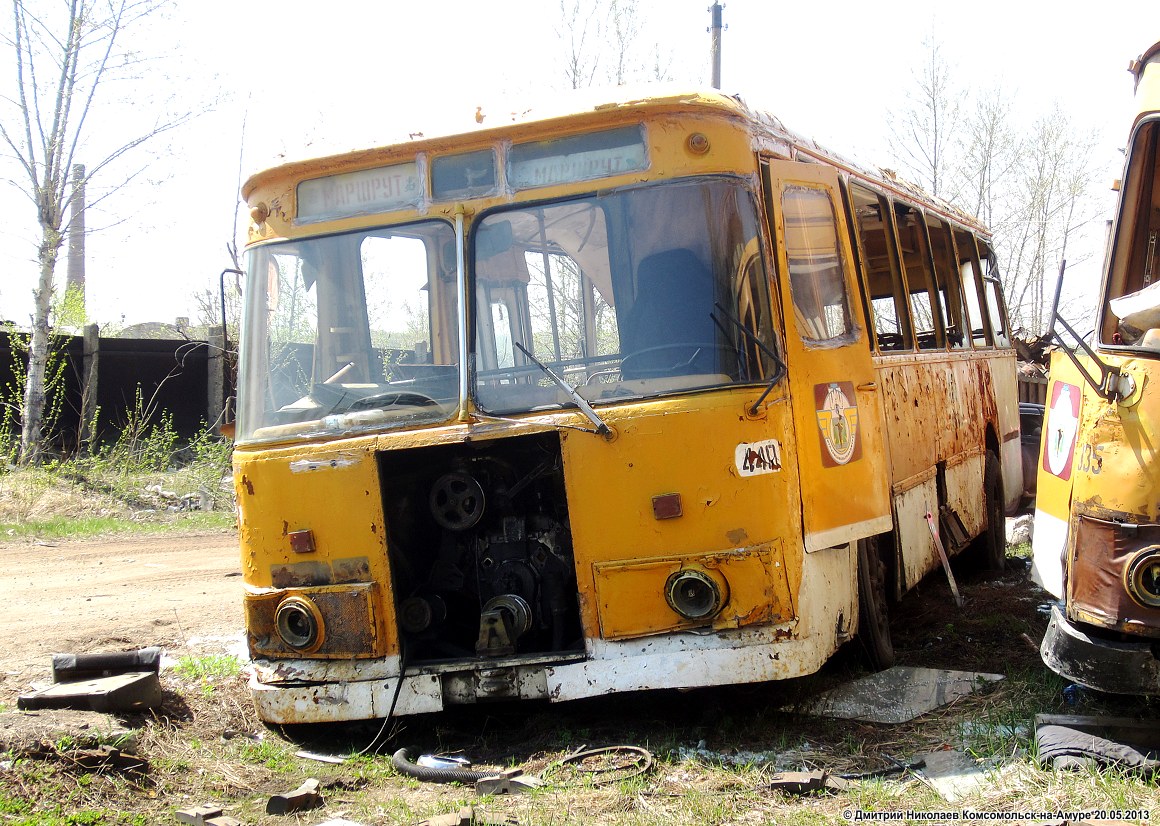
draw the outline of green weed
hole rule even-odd
[[[7,815],[17,815],[27,813],[31,808],[31,804],[26,800],[12,796],[0,790],[0,814]]]
[[[259,742],[247,742],[242,745],[241,755],[245,762],[262,765],[275,772],[284,773],[297,770],[296,764],[287,748],[281,744],[270,739],[266,739]]]
[[[220,655],[207,655],[198,657],[186,656],[182,657],[173,667],[174,672],[183,678],[190,679],[214,680],[239,676],[242,670],[242,661],[234,655],[222,654]]]

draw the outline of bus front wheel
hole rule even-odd
[[[894,665],[895,657],[890,631],[886,590],[886,569],[878,550],[877,541],[872,537],[858,541],[859,637],[869,665],[876,670],[886,669]]]

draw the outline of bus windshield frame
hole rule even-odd
[[[434,219],[255,246],[247,251],[245,317],[239,374],[244,384],[238,418],[237,441],[261,441],[449,420],[459,407],[459,316],[456,283],[454,227],[446,220]]]
[[[550,367],[592,405],[611,404],[634,398],[741,384],[765,384],[779,374],[755,197],[740,178],[718,176],[688,178],[496,209],[482,215],[474,235],[475,355],[474,398],[487,413],[508,414],[570,405],[572,397],[536,361]]]
[[[783,373],[770,310],[769,282],[755,195],[746,181],[738,176],[699,176],[501,207],[481,213],[470,234],[472,320],[460,313],[456,293],[456,235],[451,223],[436,219],[258,245],[247,251],[246,333],[241,346],[246,403],[239,412],[238,441],[259,441],[434,424],[451,420],[462,407],[458,342],[466,322],[473,333],[471,401],[484,414],[511,414],[575,406],[575,397],[536,362],[549,366],[592,405],[742,384],[772,385]]]

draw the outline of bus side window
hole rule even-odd
[[[950,228],[944,221],[932,215],[927,215],[927,228],[930,241],[938,297],[942,310],[942,316],[948,344],[953,349],[971,346],[970,338],[965,333],[966,327],[961,286],[959,282],[959,272],[955,264],[955,254]]]
[[[982,309],[986,302],[983,276],[975,238],[971,233],[957,228],[954,235],[972,342],[975,347],[991,347],[990,324],[983,314]]]
[[[980,255],[987,261],[988,274],[984,280],[985,301],[996,345],[1002,347],[1010,347],[1008,320],[1000,281],[996,256],[986,242],[979,239]]]
[[[782,203],[785,219],[785,242],[791,290],[799,330],[803,340],[812,343],[823,343],[848,336],[852,331],[847,286],[838,239],[834,207],[827,191],[801,186],[788,186],[782,193]]]
[[[908,350],[913,348],[913,340],[902,282],[898,274],[898,258],[892,243],[888,223],[882,219],[889,211],[889,202],[883,197],[855,184],[850,186],[849,192],[855,230],[872,325],[878,350],[882,352]]]
[[[934,286],[925,221],[918,209],[896,202],[895,209],[900,253],[909,293],[911,315],[913,320],[915,339],[920,350],[942,349],[944,336],[941,313],[938,306],[938,298]]]

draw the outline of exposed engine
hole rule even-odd
[[[577,592],[559,443],[554,433],[489,441],[381,453],[380,466],[398,622],[411,662],[541,654],[582,648]]]

